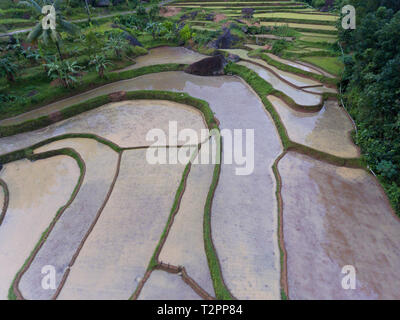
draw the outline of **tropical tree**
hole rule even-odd
[[[62,31],[74,35],[79,31],[78,27],[71,23],[65,20],[60,11],[60,4],[63,0],[42,0],[40,4],[34,0],[28,0],[19,2],[20,5],[24,5],[29,7],[33,9],[40,14],[42,14],[42,6],[47,5],[51,5],[54,7],[56,15],[56,29],[49,28],[43,30],[42,19],[39,21],[29,34],[26,41],[32,42],[36,42],[40,39],[47,45],[51,41],[55,43],[59,56],[59,57],[62,62],[62,56],[60,48],[61,38],[59,31]]]
[[[152,21],[156,20],[159,16],[159,6],[157,5],[153,5],[148,12],[148,19],[149,17],[150,21]]]
[[[96,71],[99,75],[101,79],[102,78],[104,77],[104,72],[108,67],[108,66],[112,65],[111,61],[107,59],[104,55],[97,55],[90,61],[89,65],[95,66]]]
[[[177,28],[176,24],[171,21],[167,20],[162,23],[162,27],[163,31],[162,36],[167,40],[174,40],[178,37]]]
[[[67,88],[72,86],[78,81],[75,75],[78,71],[82,69],[77,63],[76,61],[72,62],[66,61],[59,61],[56,59],[55,61],[45,65],[48,69],[48,74],[52,80],[59,79],[63,86]]]
[[[162,24],[158,22],[149,22],[146,27],[145,30],[147,32],[151,33],[151,34],[153,38],[154,39],[158,38],[161,34],[161,33],[164,29]]]
[[[5,75],[8,81],[10,82],[14,82],[15,80],[15,76],[18,70],[18,66],[6,57],[1,59],[0,60],[0,74]]]
[[[111,35],[107,42],[106,43],[105,49],[108,50],[114,50],[115,53],[118,58],[121,58],[122,54],[123,51],[128,47],[128,43],[126,39],[121,35],[123,34],[119,34],[117,35]]]
[[[91,58],[97,54],[104,46],[104,42],[103,38],[98,36],[94,31],[89,31],[89,32],[85,34],[82,38],[82,40],[83,44],[86,49],[87,53]]]

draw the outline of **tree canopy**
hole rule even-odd
[[[362,149],[370,167],[376,172],[384,186],[397,212],[400,213],[400,40],[400,0],[342,0],[335,3],[339,8],[346,4],[352,4],[356,9],[357,26],[355,30],[344,30],[339,27],[339,38],[343,46],[345,53],[344,61],[346,68],[343,80],[346,101],[352,115],[355,119],[358,129],[356,140]]]

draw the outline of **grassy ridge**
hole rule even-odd
[[[11,136],[17,134],[36,130],[57,122],[70,118],[79,114],[99,107],[112,101],[109,95],[103,95],[91,99],[81,103],[66,107],[58,112],[60,116],[55,119],[48,115],[27,121],[14,125],[4,126],[0,127],[0,137]],[[213,113],[207,104],[204,104],[204,101],[192,97],[185,93],[179,93],[166,91],[144,90],[128,92],[127,91],[125,99],[129,100],[142,99],[169,100],[176,102],[193,106],[202,112],[207,124],[211,129],[218,127]],[[12,154],[3,156],[4,163],[10,162],[5,158],[9,157],[13,158]],[[18,151],[13,152],[18,154]]]
[[[302,76],[304,76],[308,78],[311,78],[320,82],[331,86],[332,85],[337,85],[338,80],[334,78],[330,78],[323,75],[318,74],[306,71],[280,62],[274,59],[263,53],[260,53],[253,55],[250,52],[249,56],[254,56],[260,58],[269,64],[283,71],[285,71]]]
[[[204,210],[204,223],[203,227],[204,233],[205,249],[208,263],[214,288],[216,294],[216,298],[220,300],[230,300],[234,299],[234,298],[227,288],[224,282],[221,269],[214,245],[212,240],[211,225],[211,215],[212,203],[216,189],[217,187],[221,169],[221,164],[217,163],[214,168],[213,176],[211,186],[207,198]],[[220,153],[219,156],[221,160],[222,148],[219,138],[217,140],[217,149]]]
[[[344,158],[335,156],[309,147],[295,142],[291,141],[287,133],[286,129],[281,120],[279,115],[267,98],[267,96],[271,94],[279,97],[283,99],[291,105],[295,104],[292,99],[288,97],[283,93],[272,88],[272,86],[253,71],[243,66],[235,64],[228,64],[226,68],[226,72],[237,75],[245,80],[259,96],[268,112],[269,112],[274,122],[280,136],[285,151],[286,150],[293,150],[310,156],[314,158],[340,166],[344,166],[358,168],[366,168],[364,160],[360,158]],[[323,97],[327,98],[332,95],[324,94]]]
[[[99,78],[97,74],[92,74],[83,80],[81,82],[77,87],[67,89],[62,87],[52,88],[51,91],[43,91],[21,103],[15,103],[8,105],[2,105],[0,108],[1,111],[0,116],[0,120],[10,118],[56,101],[65,98],[87,91],[109,83],[138,77],[146,74],[171,71],[181,71],[187,66],[183,64],[172,64],[163,64],[147,66],[133,70],[129,70],[122,72],[107,73],[104,79]]]

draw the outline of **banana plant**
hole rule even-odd
[[[8,81],[10,82],[14,82],[15,80],[15,76],[18,70],[18,66],[6,57],[1,59],[0,60],[0,74],[5,75]]]
[[[111,35],[107,42],[106,43],[105,50],[113,50],[115,53],[117,58],[121,58],[122,54],[123,51],[129,46],[127,40],[120,34],[116,35]]]
[[[101,79],[102,78],[104,77],[104,73],[108,66],[112,65],[111,61],[107,59],[104,55],[97,55],[90,61],[90,65],[96,66],[95,67],[96,71],[99,75]]]
[[[58,61],[56,60],[45,65],[48,69],[48,74],[51,79],[59,79],[63,86],[67,88],[73,86],[78,81],[75,75],[82,69],[77,63],[76,61],[72,62],[66,61]]]

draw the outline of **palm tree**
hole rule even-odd
[[[96,69],[96,70],[99,74],[100,78],[103,78],[104,76],[104,72],[110,64],[111,65],[113,64],[103,55],[97,55],[90,61],[90,65],[94,65]]]
[[[8,81],[13,82],[15,81],[15,76],[18,70],[18,66],[11,61],[6,57],[1,59],[0,60],[0,73],[5,75]]]
[[[62,62],[62,57],[60,47],[61,37],[58,31],[63,31],[71,34],[75,34],[79,31],[78,27],[71,23],[66,21],[59,10],[59,6],[62,0],[42,0],[42,5],[51,5],[55,8],[56,14],[56,29],[43,29],[42,23],[41,19],[36,25],[33,29],[32,29],[27,38],[28,42],[35,42],[42,38],[44,44],[48,44],[50,40],[54,42],[57,48],[58,53]],[[42,14],[42,8],[37,1],[33,0],[27,0],[19,2],[20,5],[25,5],[32,8],[40,14]]]

